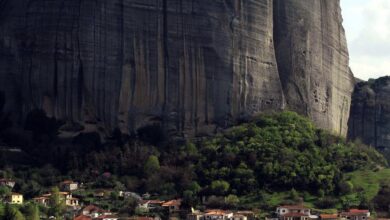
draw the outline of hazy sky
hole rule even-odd
[[[369,78],[375,78],[386,75],[390,75],[390,0],[341,0],[341,4],[344,21],[343,24],[346,32],[350,56],[350,66],[356,77],[366,80]]]

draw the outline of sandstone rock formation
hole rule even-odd
[[[28,113],[33,109],[43,109],[49,116],[83,125],[85,129],[95,129],[99,127],[109,130],[118,128],[123,132],[133,132],[142,127],[153,125],[163,126],[164,130],[178,134],[199,134],[229,125],[239,118],[262,112],[280,110],[287,107],[312,117],[319,126],[345,135],[352,86],[348,66],[348,56],[338,0],[258,0],[254,1],[240,0],[79,0],[54,1],[50,0],[0,0],[0,90],[6,97],[4,108],[6,112],[11,112],[13,120],[21,124]]]
[[[356,84],[352,99],[351,112],[349,122],[349,126],[348,137],[351,139],[360,139],[365,143],[385,152],[390,160],[390,77],[384,77],[376,80],[370,80],[367,82],[360,82]]]
[[[348,118],[354,79],[352,74],[348,67],[349,59],[345,34],[342,25],[341,11],[337,0],[275,0],[274,7],[275,44],[278,67],[288,108],[309,116],[321,127],[329,129],[340,135],[346,135]]]

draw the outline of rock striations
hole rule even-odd
[[[100,126],[108,130],[117,128],[126,133],[151,125],[163,126],[164,130],[176,134],[200,134],[231,125],[238,119],[262,112],[292,109],[311,117],[321,127],[342,135],[346,134],[353,78],[348,69],[348,54],[340,11],[339,0],[258,0],[254,1],[236,0],[71,0],[62,1],[41,0],[0,0],[0,91],[5,97],[4,111],[11,113],[15,122],[22,123],[27,114],[34,109],[43,109],[48,116],[81,124],[86,129],[95,129]]]
[[[351,139],[360,139],[367,144],[373,146],[382,151],[387,155],[387,158],[390,162],[390,77],[383,77],[376,80],[370,80],[367,82],[360,82],[356,84],[352,98],[351,113],[349,121],[349,128],[348,137]]]

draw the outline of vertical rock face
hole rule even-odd
[[[288,108],[309,116],[322,128],[326,128],[340,135],[347,135],[347,124],[351,99],[351,93],[353,89],[353,76],[348,67],[349,60],[346,39],[342,23],[341,11],[338,0],[276,0],[274,4],[275,45],[278,67]]]
[[[111,128],[118,126],[124,131],[131,130],[155,122],[164,122],[171,129],[175,131],[218,125],[225,126],[239,116],[274,109],[281,109],[283,105],[283,97],[274,54],[273,41],[272,0],[250,1],[217,1],[139,0],[81,1],[77,0],[57,1],[41,0],[37,1],[13,0],[4,2],[3,11],[8,11],[7,15],[2,17],[1,27],[2,51],[3,57],[11,60],[3,61],[1,76],[14,79],[1,80],[11,88],[6,89],[8,100],[16,100],[16,96],[22,98],[21,102],[7,104],[8,110],[18,110],[23,116],[33,108],[43,108],[49,115],[76,121],[95,123],[99,120]]]
[[[0,7],[0,91],[6,96],[4,111],[11,112],[14,120],[20,124],[32,109],[43,109],[49,116],[80,123],[87,129],[101,126],[108,129],[118,128],[125,132],[132,132],[142,127],[156,124],[173,133],[187,133],[198,134],[212,130],[219,126],[226,127],[239,118],[267,111],[277,111],[285,108],[285,95],[288,108],[312,117],[320,127],[344,134],[348,115],[352,79],[348,71],[348,56],[338,0],[295,0],[287,1],[258,0],[254,1],[240,0],[70,0],[63,1],[43,0],[1,0]]]
[[[363,142],[387,153],[387,158],[390,159],[389,154],[390,156],[390,77],[384,77],[376,80],[371,80],[368,82],[360,82],[356,84],[352,98],[351,113],[349,121],[349,127],[348,138],[353,139],[360,138]]]

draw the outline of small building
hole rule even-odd
[[[178,200],[172,200],[162,203],[162,207],[168,208],[169,212],[171,213],[180,211],[180,208],[182,200],[180,199],[176,199]]]
[[[283,216],[289,213],[298,213],[305,214],[309,216],[310,214],[310,209],[302,205],[284,205],[286,206],[281,206],[277,207],[276,213],[278,217]]]
[[[11,188],[12,189],[15,185],[16,184],[15,181],[14,181],[10,179],[3,178],[1,179],[0,180],[0,186],[7,186]]]
[[[65,205],[69,207],[75,207],[79,206],[79,199],[72,196],[72,194],[68,192],[59,192],[60,198],[65,201]],[[51,193],[47,193],[49,194],[40,195],[42,196],[33,198],[33,200],[37,203],[47,206],[49,202],[51,195]]]
[[[204,213],[200,212],[192,212],[194,213],[187,214],[187,218],[185,219],[190,220],[203,220],[204,218]]]
[[[33,198],[33,201],[44,206],[47,206],[49,202],[49,197],[40,196],[42,197],[37,197]]]
[[[11,193],[11,194],[8,199],[8,202],[11,204],[23,204],[23,195],[18,193]]]
[[[233,212],[224,210],[214,209],[212,210],[206,210],[204,215],[204,219],[207,220],[227,220],[232,218],[233,216]]]
[[[341,218],[344,218],[348,220],[366,220],[370,218],[370,214],[369,210],[351,209],[347,212],[341,212],[340,215]]]
[[[254,218],[256,217],[254,212],[253,211],[245,210],[241,210],[243,211],[238,211],[234,214],[241,215],[245,216],[248,220],[256,219]]]
[[[298,213],[290,212],[292,213],[287,213],[279,217],[280,220],[309,220],[310,218],[311,217],[307,214],[303,213]]]
[[[235,213],[233,216],[232,220],[247,220],[248,219],[247,216],[240,214]]]
[[[320,214],[319,218],[321,219],[319,220],[338,220],[339,218],[338,214]]]
[[[64,191],[70,192],[78,189],[78,183],[71,180],[66,180],[60,183],[60,189]]]
[[[79,206],[79,199],[77,198],[71,197],[73,198],[69,198],[65,200],[66,205],[69,206],[76,207],[74,206]]]
[[[93,193],[93,196],[97,198],[101,198],[105,197],[106,193],[106,190],[100,189],[99,190],[95,190]]]
[[[144,208],[148,210],[153,210],[161,207],[164,202],[165,201],[157,200],[142,200],[139,204],[138,206],[142,208]]]
[[[80,214],[85,216],[89,216],[95,218],[104,215],[111,215],[113,214],[109,211],[104,210],[94,205],[89,205],[81,209]]]

